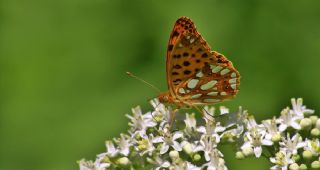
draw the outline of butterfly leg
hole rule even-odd
[[[178,105],[177,103],[177,108],[172,111],[170,116],[169,129],[171,129],[174,125],[176,114],[178,111],[183,105],[183,103],[179,103]]]
[[[198,106],[190,104],[188,105],[194,108],[201,113],[203,118],[206,119],[210,121],[214,121],[215,116],[210,114],[209,112],[208,114],[208,111],[202,107],[201,110]],[[208,117],[209,116],[211,117]]]
[[[176,113],[178,110],[178,108],[177,108],[173,110],[170,115],[169,129],[172,129],[173,125],[174,125]]]
[[[210,121],[214,122],[214,121],[217,116],[213,115],[208,112],[208,110],[207,110],[203,107],[200,108],[204,111],[203,114],[204,118]]]

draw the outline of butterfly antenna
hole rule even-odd
[[[138,77],[130,72],[126,72],[127,76],[128,74],[129,76],[134,78],[148,85],[159,93],[161,93],[160,89],[159,89],[155,86],[148,82]]]

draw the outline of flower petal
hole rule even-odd
[[[292,123],[290,124],[293,128],[298,130],[302,128],[301,127],[296,121],[292,121]]]
[[[153,138],[152,142],[155,143],[157,143],[164,142],[164,141],[163,137],[159,136],[154,138]]]
[[[271,146],[273,143],[272,141],[265,139],[264,139],[261,141],[263,145]]]
[[[177,151],[181,151],[182,149],[180,145],[177,141],[173,141],[173,143],[172,147]]]
[[[279,129],[280,132],[282,132],[286,130],[287,129],[287,125],[285,124],[280,124]]]
[[[162,145],[160,150],[160,154],[163,154],[167,152],[169,148],[169,144],[168,146],[166,143],[162,143],[164,144]]]
[[[170,165],[171,164],[167,161],[165,161],[162,165],[161,167],[168,168]]]
[[[174,140],[175,140],[179,138],[183,137],[183,133],[181,132],[176,132],[175,134],[174,132],[173,139]]]
[[[205,159],[206,161],[210,161],[210,157],[208,152],[204,152]]]
[[[262,150],[261,146],[256,146],[258,147],[254,147],[254,152],[256,157],[260,157],[262,152]]]
[[[206,133],[206,128],[203,126],[201,126],[197,128],[197,131],[204,134]]]

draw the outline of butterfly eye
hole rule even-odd
[[[162,101],[164,102],[168,102],[169,101],[169,97],[165,95],[166,96],[162,96]]]

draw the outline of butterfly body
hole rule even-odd
[[[188,17],[180,17],[175,24],[169,40],[167,53],[166,64],[167,80],[169,91],[160,94],[159,97],[160,102],[171,103],[181,106],[204,105],[217,103],[234,97],[239,90],[240,80],[240,74],[233,66],[231,62],[223,55],[217,52],[211,50],[207,43],[198,32],[193,22]]]

